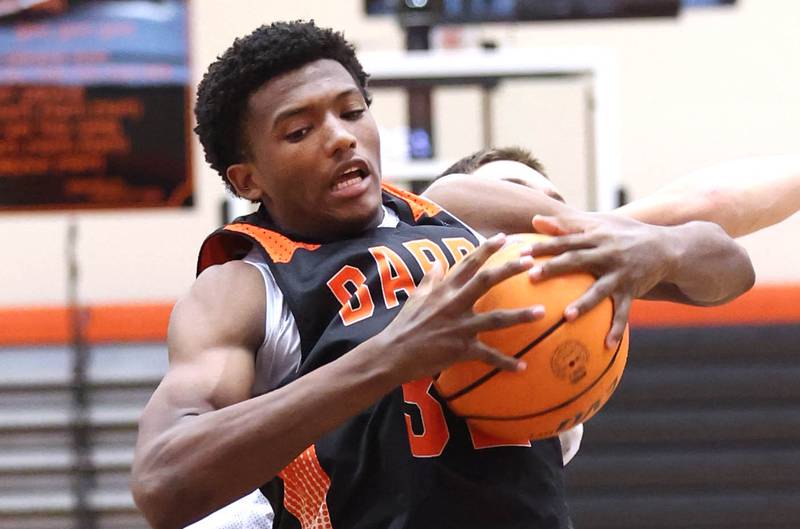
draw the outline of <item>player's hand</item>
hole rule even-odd
[[[505,236],[501,233],[489,239],[446,274],[437,265],[428,273],[389,326],[376,337],[384,340],[396,373],[404,381],[414,380],[424,376],[436,374],[456,361],[479,360],[504,370],[523,370],[525,363],[486,346],[476,338],[477,333],[511,326],[540,319],[544,314],[544,308],[540,305],[524,309],[500,310],[479,314],[473,312],[473,304],[493,286],[510,277],[528,270],[533,264],[533,259],[527,255],[499,266],[480,269],[486,260],[504,245]]]
[[[532,280],[536,281],[561,274],[576,272],[588,272],[598,278],[583,295],[565,308],[564,316],[570,322],[608,297],[612,298],[614,309],[613,323],[606,339],[606,347],[614,347],[622,337],[629,314],[632,300],[643,296],[668,276],[672,260],[663,235],[664,228],[613,215],[595,213],[575,212],[558,217],[534,216],[533,223],[534,231],[553,236],[550,240],[532,245],[531,252],[534,257],[548,255],[554,256],[549,260],[535,265],[529,272]]]

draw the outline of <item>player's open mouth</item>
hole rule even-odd
[[[339,191],[356,185],[362,181],[367,176],[364,170],[357,168],[353,168],[342,174],[338,180],[334,183],[333,188],[334,191]]]

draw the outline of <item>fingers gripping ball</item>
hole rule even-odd
[[[569,303],[579,298],[595,280],[590,274],[570,274],[532,283],[525,272],[499,283],[476,302],[474,310],[479,313],[497,309],[524,308],[540,303],[546,307],[545,318],[537,321],[479,334],[478,339],[503,353],[525,360],[528,369],[520,372],[500,371],[478,361],[460,362],[441,372],[436,381],[436,389],[455,413],[467,419],[472,426],[498,437],[512,440],[549,438],[591,418],[607,401],[618,385],[626,363],[628,348],[628,328],[616,349],[607,349],[604,342],[612,321],[613,309],[611,300],[607,299],[572,322],[565,321],[563,311]],[[521,234],[509,237],[508,243],[488,260],[484,266],[491,267],[519,257],[521,250],[545,236],[532,234]]]

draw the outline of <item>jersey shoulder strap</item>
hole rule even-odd
[[[419,222],[423,216],[434,217],[445,211],[439,206],[433,202],[423,197],[384,182],[382,186],[385,201],[396,206],[405,211],[398,211],[399,214],[405,212],[409,214],[415,223]]]
[[[210,266],[221,264],[229,261],[241,259],[249,253],[253,247],[262,248],[274,263],[286,263],[290,261],[295,251],[301,248],[312,251],[320,247],[320,244],[297,242],[266,226],[260,213],[256,212],[252,214],[238,218],[231,223],[216,230],[205,239],[199,252],[197,268],[197,275]]]
[[[249,253],[254,246],[262,248],[274,263],[288,263],[298,249],[313,251],[319,248],[320,244],[308,243],[295,241],[277,231],[267,220],[264,213],[260,208],[257,212],[238,218],[229,224],[216,230],[204,240],[199,253],[197,267],[197,275],[210,266],[241,259]],[[447,217],[446,221],[453,221],[441,207],[433,202],[415,194],[385,182],[381,184],[383,192],[383,203],[393,208],[401,219],[410,224],[424,223],[429,219]]]

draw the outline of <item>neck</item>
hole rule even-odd
[[[367,222],[349,224],[339,223],[335,226],[331,223],[323,223],[317,226],[308,226],[300,228],[290,226],[271,215],[268,208],[262,203],[257,213],[265,223],[291,239],[299,242],[324,243],[356,237],[365,232],[379,226],[385,217],[384,205],[380,204],[372,219]]]

